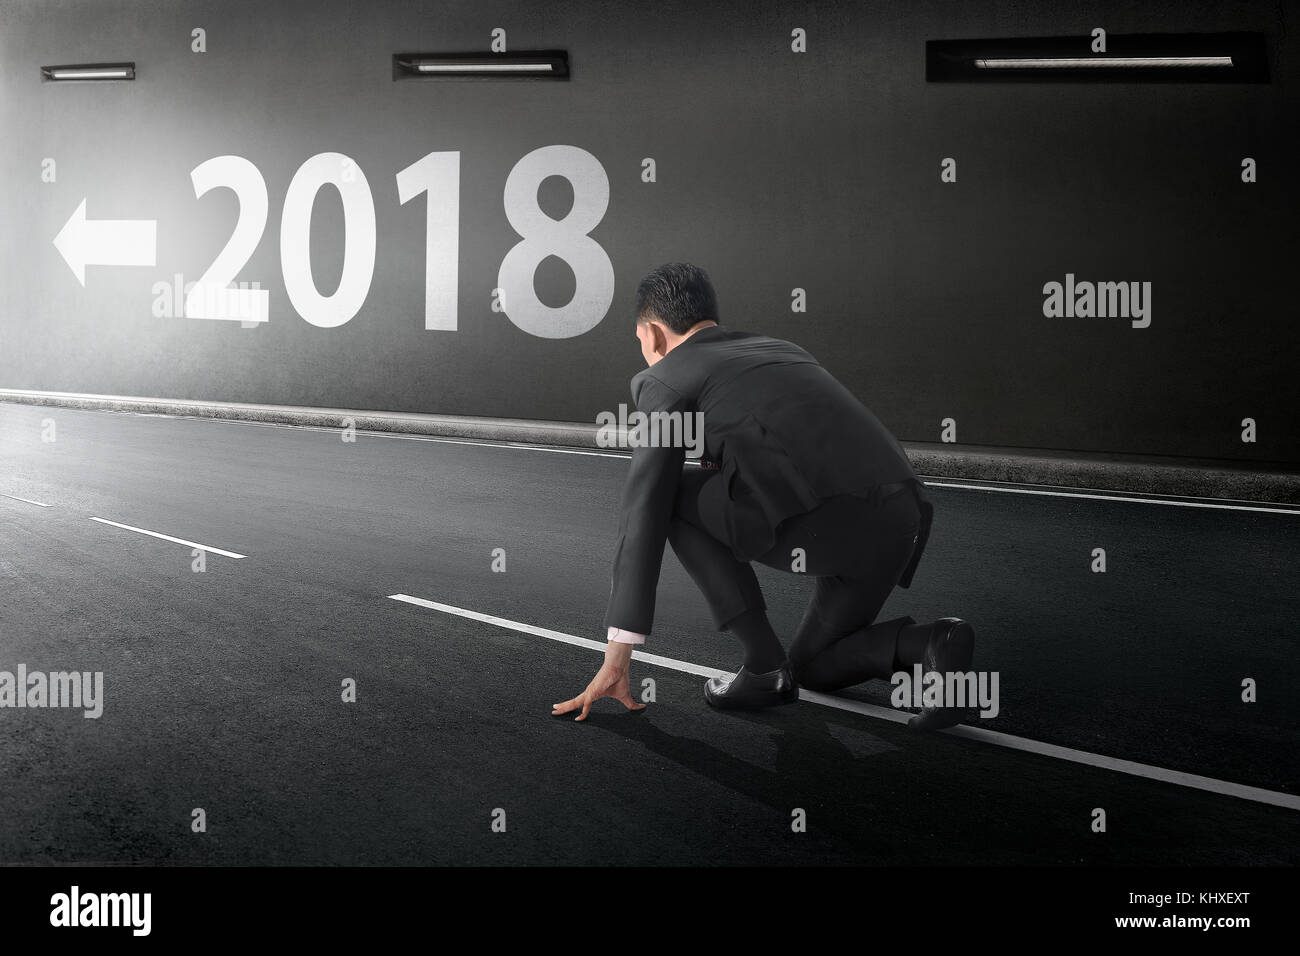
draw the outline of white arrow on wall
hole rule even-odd
[[[90,265],[155,265],[156,249],[156,220],[86,220],[86,200],[84,199],[57,235],[53,242],[81,284],[85,286],[85,266]]]

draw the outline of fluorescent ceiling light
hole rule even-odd
[[[50,66],[41,67],[42,79],[52,81],[100,80],[135,80],[135,63],[119,63],[117,64],[97,64]]]
[[[86,71],[74,70],[54,70],[50,72],[51,79],[94,79],[125,78],[130,76],[129,72],[124,70],[108,71],[90,70]]]
[[[1024,83],[1119,83],[1228,84],[1269,82],[1267,37],[1261,33],[1227,32],[1221,33],[1107,34],[1104,51],[1093,51],[1096,40],[1089,33],[1052,37],[1023,37],[925,41],[925,69],[927,82]]]
[[[1234,64],[1231,56],[1141,57],[1115,57],[1098,56],[1092,57],[1026,58],[979,58],[974,61],[977,68],[986,69],[1049,68],[1118,68],[1151,67],[1230,67]]]
[[[525,71],[551,72],[553,68],[550,63],[464,63],[442,62],[416,62],[414,67],[421,72],[440,73],[501,73]]]
[[[511,53],[419,53],[399,54],[393,55],[393,79],[420,77],[428,79],[457,78],[564,79],[569,78],[568,57],[565,51],[548,50]]]

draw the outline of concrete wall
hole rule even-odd
[[[1102,3],[560,2],[204,2],[0,0],[0,282],[0,387],[579,421],[627,400],[627,380],[641,365],[629,318],[637,279],[664,260],[694,260],[712,273],[727,325],[794,339],[820,357],[905,441],[940,441],[942,419],[953,418],[960,444],[1300,464],[1293,278],[1298,257],[1296,8],[1272,2]],[[1081,35],[1097,26],[1121,33],[1259,31],[1268,36],[1271,81],[1263,85],[926,83],[926,39]],[[356,315],[334,328],[311,324],[287,294],[280,238],[287,191],[300,166],[321,152],[348,156],[374,202],[374,275]],[[589,236],[564,239],[584,276],[537,247],[536,296],[555,313],[529,320],[508,287],[507,313],[492,308],[502,263],[521,239],[506,216],[505,182],[523,156],[555,144],[592,157],[571,185],[552,175],[537,190],[538,208],[557,218],[608,183],[608,205]],[[198,280],[230,239],[241,206],[228,188],[196,196],[191,170],[221,155],[243,156],[266,183],[269,214],[236,278],[269,291],[269,321],[253,325],[167,314],[156,284]],[[396,175],[431,152],[459,153],[457,253],[438,260],[458,278],[454,329],[425,329],[426,197],[400,202]],[[393,81],[394,52],[485,50],[500,26],[511,50],[564,48],[573,64],[569,82]],[[154,265],[87,265],[84,288],[52,242],[84,199],[88,219],[156,221]],[[1151,322],[1043,316],[1044,283],[1077,280],[1151,282]],[[322,187],[311,215],[310,266],[317,288],[328,296],[343,272],[345,227],[339,191]],[[134,83],[41,83],[41,65],[135,60]],[[614,274],[610,296],[594,280],[606,255]],[[1258,161],[1258,183],[1241,182],[1242,158]],[[944,157],[957,159],[957,183],[939,181]],[[348,226],[351,255],[364,250],[363,226]],[[807,53],[791,52],[792,29],[807,30]],[[1242,443],[1242,419],[1257,421],[1258,441]],[[207,53],[192,52],[192,29],[205,29]],[[792,289],[806,289],[807,311],[792,312]],[[645,158],[656,160],[657,182],[642,181]]]

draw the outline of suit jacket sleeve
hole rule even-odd
[[[660,569],[684,458],[684,448],[680,447],[634,447],[622,497],[618,537],[614,553],[610,598],[604,625],[643,634],[651,632]],[[658,379],[643,373],[632,380],[632,396],[637,410],[648,415],[654,412],[677,412],[687,415],[692,409],[688,400]]]

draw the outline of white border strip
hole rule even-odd
[[[92,516],[91,520],[135,532],[198,549],[206,552],[218,554],[234,559],[241,559],[247,555],[236,553],[156,532],[116,522],[110,520]]]
[[[980,728],[961,725],[939,732],[992,745],[1053,758],[1240,799],[1296,810],[1300,810],[1300,796],[1283,793],[1092,753]],[[589,639],[402,594],[392,594],[388,598],[567,644],[604,652],[607,642]],[[880,719],[906,723],[913,715],[892,709],[800,689],[800,700]],[[703,677],[729,676],[729,672],[633,650],[632,659]]]

